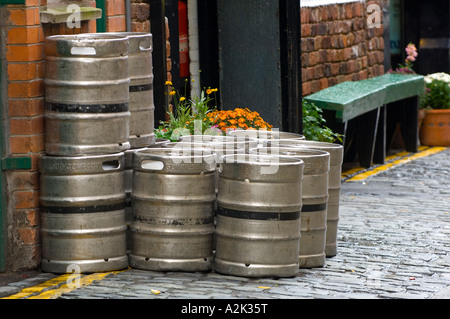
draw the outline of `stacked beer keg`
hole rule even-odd
[[[45,96],[46,154],[40,157],[41,185],[40,189],[42,249],[42,270],[61,274],[76,269],[81,272],[92,272],[122,269],[128,267],[127,244],[127,228],[125,211],[127,204],[125,164],[125,152],[154,144],[153,101],[151,53],[151,33],[105,33],[56,36],[47,37],[45,44],[46,61]]]
[[[42,270],[54,273],[111,271],[131,267],[155,271],[214,271],[224,274],[249,277],[294,277],[300,268],[322,267],[326,257],[336,255],[336,233],[342,147],[336,144],[307,142],[302,135],[287,132],[235,131],[224,137],[202,136],[183,137],[179,143],[165,143],[157,145],[154,133],[153,80],[151,60],[151,35],[147,33],[105,33],[47,37],[45,45],[46,57],[46,99],[45,103],[46,153],[40,158],[41,196]],[[335,216],[328,220],[331,206]]]

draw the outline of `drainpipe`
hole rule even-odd
[[[190,72],[191,84],[190,82],[191,90],[191,97],[200,97],[200,74],[199,43],[198,20],[197,0],[187,0],[188,20],[188,26],[189,46]]]
[[[126,26],[126,30],[127,32],[131,32],[131,11],[130,0],[125,0],[125,12]]]

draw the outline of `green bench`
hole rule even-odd
[[[374,163],[384,163],[390,140],[393,134],[396,123],[400,123],[401,130],[406,150],[412,152],[418,152],[418,108],[419,96],[424,90],[424,77],[419,75],[385,74],[381,76],[359,81],[349,81],[341,83],[305,97],[305,100],[321,108],[328,126],[336,132],[344,135],[343,141],[345,158],[348,162],[357,159],[362,167],[369,167]]]

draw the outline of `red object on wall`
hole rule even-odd
[[[180,77],[189,77],[189,53],[188,30],[187,7],[186,1],[178,1],[179,37],[179,57],[180,73]]]

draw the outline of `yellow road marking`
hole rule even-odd
[[[35,286],[29,287],[23,289],[19,292],[10,296],[1,298],[0,299],[18,299],[25,298],[34,294],[39,293],[51,287],[60,285],[64,282],[66,282],[68,278],[71,274],[65,274],[58,277],[52,279],[40,284]]]
[[[78,288],[92,284],[95,281],[103,280],[106,276],[115,274],[128,270],[124,270],[107,272],[103,273],[95,273],[83,276],[79,274],[65,274],[40,284],[32,287],[25,288],[20,292],[10,296],[1,298],[0,299],[55,299],[61,296],[62,294],[70,292]]]
[[[64,293],[68,293],[78,288],[92,284],[94,281],[98,281],[103,279],[107,276],[112,274],[114,275],[123,271],[112,271],[114,272],[96,273],[92,274],[81,277],[79,283],[75,285],[76,284],[62,284],[59,288],[47,290],[40,294],[27,299],[55,299],[59,297]]]
[[[346,180],[346,182],[353,181],[361,181],[366,179],[371,176],[387,170],[388,169],[398,165],[412,161],[416,159],[428,156],[443,151],[448,147],[420,147],[418,153],[401,152],[386,158],[387,163],[364,171],[364,168],[354,168],[343,173],[342,176],[344,178],[358,172],[358,170],[362,171],[362,172],[351,177]],[[409,154],[413,154],[409,156]]]

